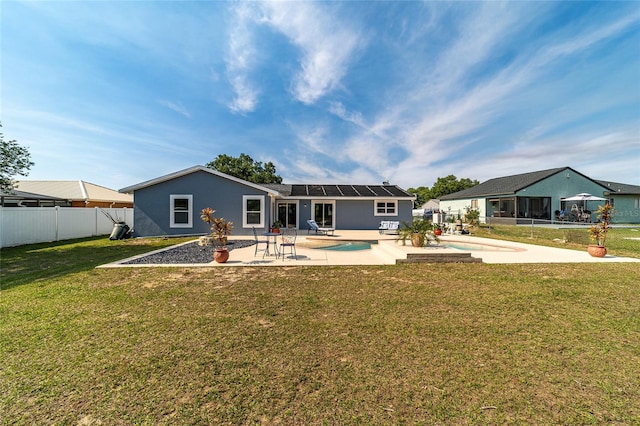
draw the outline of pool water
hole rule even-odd
[[[376,242],[364,241],[341,241],[337,242],[331,242],[325,245],[325,244],[313,247],[312,248],[316,249],[338,251],[352,251],[367,250],[371,248],[371,244]]]

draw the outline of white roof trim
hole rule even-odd
[[[86,188],[83,181],[81,180],[80,179],[79,183],[82,196],[85,199],[83,200],[88,200],[89,198],[88,193],[86,190]]]
[[[124,193],[129,193],[154,185],[171,180],[197,172],[201,171],[248,186],[269,193],[267,194],[278,195],[279,193],[273,190],[251,182],[204,167],[205,166],[198,165],[179,171],[156,178],[134,185],[120,189],[119,192]]]

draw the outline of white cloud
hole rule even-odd
[[[255,63],[256,50],[253,44],[253,35],[250,26],[251,22],[256,19],[248,3],[240,3],[235,5],[232,11],[233,15],[233,21],[230,25],[231,30],[229,36],[228,52],[225,59],[227,76],[233,88],[235,96],[231,103],[228,106],[231,111],[238,113],[244,113],[253,111],[257,107],[259,91],[251,81],[249,76]]]
[[[406,158],[399,164],[392,178],[404,182],[422,181],[422,176],[431,176],[441,163],[446,163],[446,170],[438,173],[451,174],[450,170],[465,170],[465,177],[496,176],[499,167],[523,171],[529,163],[532,170],[541,169],[540,164],[548,164],[552,167],[578,163],[591,156],[598,156],[597,149],[602,149],[602,144],[583,142],[593,140],[593,131],[582,134],[583,140],[572,143],[556,140],[548,144],[543,140],[533,137],[524,144],[528,149],[511,152],[504,158],[470,158],[467,152],[478,152],[476,143],[486,144],[493,125],[505,126],[503,120],[508,116],[515,103],[526,102],[525,96],[536,95],[536,91],[545,87],[545,77],[557,71],[558,63],[626,30],[639,21],[637,16],[627,17],[603,26],[599,29],[579,26],[557,38],[550,38],[542,45],[527,46],[507,65],[495,71],[476,75],[475,65],[490,60],[504,40],[511,38],[517,26],[533,18],[527,14],[531,10],[509,9],[499,20],[495,20],[495,12],[474,14],[465,21],[458,38],[453,40],[434,69],[424,71],[427,76],[405,92],[396,92],[386,110],[376,117],[371,128],[383,128],[385,137],[380,139],[384,145],[371,147],[383,156],[399,143],[407,152]],[[590,105],[577,105],[559,115],[540,108],[540,104],[532,105],[535,109],[518,129],[521,133],[512,135],[514,142],[521,139],[523,134],[542,136],[544,130],[560,128],[614,104],[610,98]],[[346,152],[353,152],[352,158],[361,164],[372,163],[362,141],[369,137],[369,130],[363,130],[360,135],[352,138]],[[566,155],[558,155],[558,146],[580,146],[580,154],[573,149],[566,150]],[[502,139],[499,142],[505,150],[509,141]],[[437,81],[437,85],[428,83],[431,76]],[[579,102],[581,97],[572,94],[571,98]],[[535,121],[543,117],[551,122]],[[618,139],[617,147],[623,143]],[[617,133],[612,130],[610,136]]]
[[[190,112],[187,109],[181,102],[176,103],[171,101],[165,100],[158,100],[157,102],[161,105],[166,107],[186,117],[186,118],[190,118],[191,116]]]
[[[330,102],[329,108],[329,112],[337,116],[345,121],[350,122],[355,125],[359,127],[365,127],[363,120],[362,114],[358,112],[351,112],[347,111],[343,104],[339,102]]]
[[[336,88],[347,71],[352,60],[364,43],[364,39],[353,28],[353,21],[350,26],[342,22],[338,16],[332,16],[319,6],[323,3],[303,2],[270,2],[264,4],[264,14],[263,21],[284,35],[297,47],[303,52],[299,71],[293,80],[292,93],[296,99],[306,104],[312,104],[329,92]]]

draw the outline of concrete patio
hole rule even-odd
[[[609,255],[603,258],[593,258],[585,251],[564,249],[475,237],[470,235],[445,235],[440,238],[440,245],[421,248],[412,247],[409,240],[405,246],[393,235],[382,235],[375,231],[336,231],[335,236],[310,235],[301,230],[296,242],[296,258],[288,255],[283,257],[267,256],[263,257],[261,251],[254,257],[254,246],[232,250],[228,262],[221,264],[214,262],[199,264],[169,264],[165,265],[149,264],[126,265],[122,263],[134,258],[130,258],[100,266],[102,268],[171,266],[176,267],[220,267],[273,266],[318,266],[341,265],[390,265],[405,262],[412,256],[426,257],[430,254],[436,255],[470,253],[471,257],[485,263],[563,263],[640,262],[640,259],[613,256]],[[314,243],[324,241],[378,241],[367,250],[347,251],[328,250],[308,247]],[[457,248],[443,247],[447,244],[465,246]]]

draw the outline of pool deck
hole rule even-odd
[[[174,267],[232,267],[261,266],[319,266],[342,265],[390,265],[401,259],[405,259],[411,254],[446,253],[459,253],[464,252],[455,248],[435,247],[416,248],[411,246],[410,241],[405,245],[397,241],[395,235],[382,235],[375,231],[336,231],[334,236],[307,235],[303,230],[298,236],[296,243],[297,258],[268,256],[263,258],[261,253],[254,257],[254,247],[231,250],[228,262],[221,264],[214,262],[202,264],[168,264],[160,265],[140,264],[128,265],[121,263],[133,258],[125,259],[98,267],[100,268],[141,267],[169,266]],[[640,262],[640,259],[607,255],[603,258],[592,258],[586,251],[564,249],[476,237],[471,235],[443,235],[439,244],[452,243],[479,245],[482,250],[474,250],[470,252],[472,257],[482,259],[482,263],[502,264],[521,263],[565,263]],[[378,244],[372,244],[371,250],[347,251],[337,251],[307,248],[303,244],[314,240],[349,241],[378,241]],[[235,239],[254,239],[251,237],[235,237]]]

